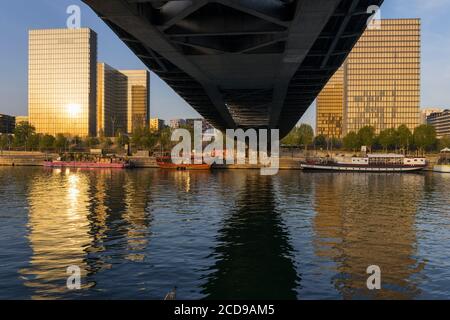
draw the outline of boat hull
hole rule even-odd
[[[197,165],[193,164],[189,165],[185,165],[181,164],[179,165],[171,163],[158,163],[158,167],[161,169],[178,170],[182,171],[185,170],[210,170],[211,168],[211,166],[206,164]]]
[[[130,165],[126,163],[107,163],[85,162],[78,162],[58,161],[54,161],[52,162],[44,162],[44,166],[50,168],[91,168],[93,169],[100,168],[123,169],[130,168]]]
[[[450,165],[436,165],[433,167],[433,171],[435,172],[444,173],[450,173]]]
[[[309,171],[325,171],[348,172],[364,172],[387,173],[401,173],[416,172],[424,170],[426,168],[423,166],[415,166],[393,167],[380,167],[358,166],[332,165],[307,164],[301,164],[301,169]]]

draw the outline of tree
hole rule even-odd
[[[310,125],[306,124],[301,124],[299,128],[298,129],[298,144],[304,146],[306,151],[309,145],[313,144],[314,135],[314,131],[312,127]]]
[[[438,146],[439,144],[439,150],[445,149],[446,148],[450,148],[450,136],[446,136],[442,137],[439,141]]]
[[[128,135],[123,134],[121,130],[119,129],[117,132],[116,140],[118,145],[121,147],[125,147],[124,146],[130,143],[130,139],[129,139]]]
[[[34,127],[27,122],[20,122],[16,127],[14,131],[14,145],[18,147],[25,147],[26,151],[29,147],[29,143],[35,141],[30,141],[30,140],[34,134],[35,135],[36,131],[35,127]]]
[[[398,144],[398,135],[396,130],[394,129],[386,129],[382,131],[381,130],[378,140],[382,147],[387,151],[387,150],[395,148]]]
[[[296,127],[281,141],[282,145],[295,146],[297,146],[298,142],[298,128]]]
[[[92,148],[97,146],[101,143],[100,142],[96,137],[87,137],[84,142],[84,143],[88,148]]]
[[[171,128],[163,128],[159,133],[159,139],[158,141],[163,150],[169,151],[172,147],[173,143],[171,140],[172,132]],[[191,136],[193,140],[194,139],[194,135],[192,130],[191,132]]]
[[[327,142],[327,138],[322,134],[317,136],[314,139],[314,144],[316,148],[323,148],[323,149],[327,148],[328,143]]]
[[[413,138],[414,142],[414,143],[419,150],[423,152],[429,150],[434,146],[435,146],[437,142],[437,138],[436,131],[434,127],[430,125],[422,125],[418,127],[414,130]]]
[[[106,149],[110,148],[113,144],[112,140],[109,138],[104,138],[101,144],[102,145],[102,149]]]
[[[375,141],[376,136],[375,132],[375,128],[371,126],[365,126],[359,130],[358,135],[361,146],[365,146],[371,149]]]
[[[61,152],[67,148],[68,140],[63,134],[57,134],[54,144],[54,147],[60,152]]]
[[[0,137],[0,149],[2,150],[6,149],[10,149],[10,148],[13,143],[13,139],[12,135],[6,134],[2,134]]]
[[[404,150],[408,150],[413,141],[413,135],[410,129],[405,125],[401,125],[397,130],[398,142],[399,146]]]
[[[47,151],[53,149],[55,142],[55,138],[51,135],[50,135],[47,134],[42,136],[39,142],[39,149],[42,151]]]
[[[71,143],[77,148],[82,147],[83,143],[82,139],[78,136],[76,136],[71,139]]]
[[[134,147],[138,148],[138,149],[142,147],[143,143],[143,138],[145,135],[147,130],[141,125],[137,125],[134,129],[131,138],[131,142],[134,146]]]
[[[39,148],[40,138],[41,140],[41,135],[34,134],[29,137],[27,142],[26,145],[26,149],[31,150],[36,150]]]
[[[343,143],[342,139],[336,137],[332,137],[330,141],[331,145],[331,147],[335,149],[339,149],[342,148]]]
[[[153,133],[149,131],[142,137],[141,141],[143,149],[144,148],[147,150],[151,150],[155,147],[158,142],[158,136]]]
[[[345,148],[348,150],[355,151],[361,147],[361,144],[360,139],[358,134],[352,131],[353,132],[348,133],[343,139],[343,143]]]

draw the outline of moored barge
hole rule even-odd
[[[334,159],[327,158],[308,160],[304,163],[300,163],[303,170],[324,171],[356,172],[377,172],[381,173],[398,172],[400,173],[405,172],[415,172],[424,170],[427,165],[426,159],[424,158],[407,157],[403,155],[391,154],[369,154],[364,157],[352,157],[350,161],[338,161]]]
[[[119,169],[127,169],[132,167],[132,163],[126,159],[113,157],[92,157],[81,159],[75,159],[67,157],[61,157],[56,160],[48,160],[44,162],[44,167],[53,168],[77,168],[100,169],[104,168]]]

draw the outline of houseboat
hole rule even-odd
[[[407,157],[403,155],[393,154],[368,154],[367,156],[359,157],[353,157],[348,160],[338,160],[330,158],[312,159],[301,164],[301,169],[306,170],[332,171],[349,172],[378,172],[382,173],[393,172],[415,172],[425,170],[427,163],[425,158],[419,158]]]
[[[55,160],[48,160],[44,162],[44,167],[53,168],[81,168],[96,169],[100,168],[123,169],[132,168],[132,163],[125,159],[116,157],[94,156],[83,156],[65,155]]]
[[[446,173],[450,173],[450,149],[448,148],[441,150],[441,154],[437,164],[435,166],[434,164],[433,171],[435,172]]]

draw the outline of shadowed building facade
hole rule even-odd
[[[117,70],[103,63],[98,65],[98,80],[97,84],[98,88],[97,104],[98,134],[102,133],[106,136],[115,136],[119,131],[123,133],[132,133],[137,126],[145,127],[149,127],[149,91],[150,79],[149,72],[145,70]]]
[[[97,127],[96,115],[97,41],[97,36],[95,32],[86,28],[81,29],[62,29],[30,30],[29,36],[29,120],[38,133],[55,135],[59,133],[83,137],[96,135]]]
[[[14,131],[16,123],[15,118],[16,117],[12,116],[0,114],[0,134],[12,134]]]
[[[385,129],[396,128],[404,123],[412,130],[420,124],[420,84],[421,24],[420,19],[393,19],[379,21],[371,27],[367,29],[351,52],[343,65],[320,94],[317,101],[317,124],[318,132],[328,136],[345,135],[352,131],[356,132],[363,127],[369,125],[374,127],[377,133]]]

